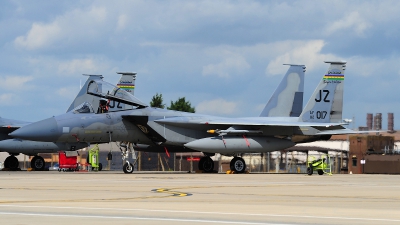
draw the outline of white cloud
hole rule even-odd
[[[322,40],[313,40],[309,41],[304,41],[300,42],[295,40],[294,44],[290,42],[284,42],[288,45],[292,46],[292,48],[286,52],[278,56],[269,63],[266,69],[266,75],[277,75],[281,74],[282,70],[282,64],[288,63],[291,64],[304,64],[307,68],[311,68],[315,69],[317,67],[323,66],[323,61],[327,61],[340,60],[339,57],[332,54],[324,54],[320,52],[326,43]]]
[[[101,71],[101,68],[104,68],[104,64],[100,62],[97,62],[93,59],[89,58],[87,59],[75,59],[67,61],[61,62],[59,62],[58,67],[58,73],[61,74],[71,74],[75,75],[81,73],[87,73],[89,74],[97,71]]]
[[[6,94],[1,94],[0,97],[0,101],[2,105],[13,105],[17,104],[17,103],[19,100],[18,96],[14,95],[16,94],[8,93],[4,93]]]
[[[72,96],[76,94],[75,92],[77,88],[67,87],[61,87],[63,88],[59,88],[56,92],[59,96],[70,99],[71,97]]]
[[[56,17],[54,21],[47,23],[34,22],[31,28],[26,35],[15,37],[14,43],[17,47],[29,50],[33,50],[45,48],[56,45],[56,43],[62,44],[67,43],[72,40],[76,40],[83,36],[86,39],[94,38],[96,33],[103,32],[100,28],[105,25],[102,23],[105,21],[107,14],[106,9],[101,7],[92,7],[90,10],[78,9],[68,12],[63,15]]]
[[[21,76],[5,76],[1,77],[0,75],[0,80],[1,78],[2,82],[0,82],[0,87],[1,89],[12,90],[18,90],[25,89],[27,88],[27,84],[28,82],[33,80],[33,77],[31,76],[25,76],[27,77]]]
[[[238,53],[233,52],[229,51],[224,51],[226,52],[223,52],[221,57],[223,58],[221,62],[214,64],[209,64],[205,66],[203,66],[202,74],[205,75],[217,75],[220,77],[229,77],[233,74],[237,74],[242,72],[251,67],[250,65],[243,56]]]
[[[400,72],[400,68],[398,64],[400,60],[400,56],[391,56],[393,57],[383,59],[374,57],[354,56],[349,59],[347,70],[346,68],[347,73],[351,73],[353,76],[368,77],[373,77],[379,80],[387,81],[387,79],[399,78]]]
[[[121,14],[118,18],[117,25],[117,30],[122,30],[126,28],[128,21],[128,16],[124,14],[122,16]]]
[[[354,11],[349,14],[345,16],[345,17],[330,24],[328,26],[326,29],[328,35],[334,34],[335,33],[339,35],[340,35],[344,34],[338,32],[343,32],[346,30],[350,30],[350,31],[354,30],[355,33],[360,36],[363,36],[365,31],[372,26],[371,25],[371,24],[356,11]]]
[[[246,61],[244,57],[236,55],[228,58],[223,59],[223,61],[217,64],[210,64],[208,65],[203,67],[203,75],[217,75],[221,77],[229,77],[232,72],[238,71],[242,71],[246,69],[250,68],[250,66]]]
[[[212,114],[220,114],[227,115],[234,114],[237,109],[238,103],[234,102],[230,102],[223,99],[214,99],[216,100],[204,101],[199,103],[195,108],[197,113]]]
[[[51,43],[60,36],[60,33],[61,29],[58,23],[54,22],[50,24],[45,24],[35,23],[33,24],[31,29],[26,36],[20,36],[15,39],[15,43],[18,47],[22,47],[31,50],[37,49]]]

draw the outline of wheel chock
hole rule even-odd
[[[229,170],[228,170],[227,169],[226,174],[240,174],[235,171]],[[249,174],[251,173],[247,170],[248,171],[243,172],[243,174]]]
[[[27,171],[34,171],[34,169],[32,168],[27,168]]]

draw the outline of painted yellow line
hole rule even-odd
[[[164,193],[172,194],[173,197],[183,197],[190,196],[193,194],[181,192],[172,191],[169,189],[164,188],[160,188],[158,189],[154,189],[152,190],[153,192]]]

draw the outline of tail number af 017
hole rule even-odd
[[[315,116],[317,119],[325,119],[327,114],[327,111],[316,111],[314,115],[314,111],[310,111],[310,119],[314,119]]]

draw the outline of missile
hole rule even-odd
[[[261,134],[264,133],[260,130],[229,130],[221,130],[217,129],[215,130],[207,130],[207,133],[214,134]]]
[[[213,153],[229,154],[236,153],[253,153],[268,152],[286,149],[295,145],[295,143],[290,140],[272,137],[258,136],[253,137],[226,136],[219,136],[213,137],[205,138],[190,142],[184,145],[187,148],[199,151]]]

